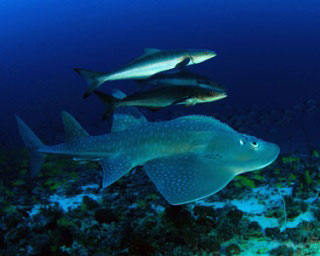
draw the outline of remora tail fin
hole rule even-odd
[[[96,72],[88,70],[78,68],[74,68],[74,71],[78,73],[79,75],[85,79],[88,85],[87,89],[84,94],[82,98],[86,98],[92,94],[101,84],[105,82],[106,81],[100,78],[105,75],[106,75],[106,73]]]
[[[116,108],[116,106],[115,104],[118,100],[114,97],[110,95],[108,95],[104,93],[99,91],[95,91],[94,93],[96,94],[103,103],[105,106],[105,111],[102,117],[102,120],[106,120],[112,114]]]
[[[29,152],[30,158],[30,166],[31,176],[34,177],[38,174],[43,164],[45,159],[45,155],[42,153],[38,152],[38,149],[42,148],[44,145],[41,141],[27,125],[16,115],[16,118],[20,134],[24,143],[27,148]]]

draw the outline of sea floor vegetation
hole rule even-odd
[[[28,156],[26,152],[2,152],[0,159],[1,176],[0,193],[1,197],[0,204],[0,255],[16,256],[23,255],[79,255],[83,256],[122,255],[202,255],[320,255],[320,160],[318,151],[314,150],[312,154],[295,154],[281,155],[275,163],[262,170],[248,173],[239,176],[218,193],[203,200],[180,206],[170,206],[161,196],[146,176],[141,168],[137,168],[103,191],[100,190],[101,175],[99,166],[93,163],[80,163],[65,159],[49,157],[39,176],[33,179],[28,177]]]

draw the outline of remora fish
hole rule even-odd
[[[46,154],[55,154],[63,156],[71,156],[79,160],[91,160],[99,162],[103,170],[103,187],[109,186],[136,166],[142,166],[146,173],[169,203],[175,205],[187,203],[212,195],[226,186],[236,175],[246,172],[260,169],[272,163],[277,157],[279,153],[279,147],[274,144],[237,132],[227,125],[210,117],[200,116],[187,116],[164,122],[149,122],[141,115],[133,116],[126,114],[115,115],[113,127],[110,134],[98,136],[90,136],[71,115],[66,112],[61,112],[66,134],[65,143],[52,146],[46,146],[19,117],[16,117],[22,138],[30,153],[31,174],[36,175],[41,168]]]
[[[144,54],[127,65],[114,71],[115,72],[105,73],[95,72],[77,68],[73,69],[77,72],[87,81],[88,87],[83,97],[85,98],[88,96],[102,84],[107,81],[129,79],[145,79],[157,73],[177,68],[182,68],[190,65],[197,64],[216,56],[215,52],[207,50],[162,50],[146,48]]]
[[[161,108],[166,107],[172,105],[184,105],[188,107],[201,103],[211,102],[227,97],[226,92],[216,91],[212,89],[204,88],[196,86],[170,86],[168,87],[161,87],[148,91],[132,94],[134,95],[125,96],[121,99],[103,93],[99,91],[94,92],[104,104],[106,108],[105,112],[102,119],[104,120],[110,115],[114,112],[114,110],[120,107],[144,107],[153,110],[158,110]]]
[[[143,80],[137,80],[138,83],[142,85],[148,84],[156,86],[192,86],[198,86],[210,89],[212,89],[224,91],[225,89],[224,87],[212,81],[206,77],[201,75],[185,71],[179,71],[181,72],[167,73],[162,73],[156,74],[153,76],[147,79]]]

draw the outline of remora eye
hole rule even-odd
[[[206,55],[208,55],[208,52],[205,52]]]
[[[259,146],[258,142],[254,142],[256,141],[252,142],[251,141],[251,145],[256,148]]]

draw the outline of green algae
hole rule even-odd
[[[28,172],[27,169],[23,168],[20,172],[20,175],[23,176],[27,175]]]
[[[136,202],[136,204],[137,204],[139,208],[145,209],[147,204],[146,200],[142,199],[138,199]]]
[[[305,170],[305,180],[307,185],[310,185],[312,183],[312,179],[310,175],[309,170]]]
[[[17,212],[17,209],[15,205],[7,205],[3,207],[2,211],[6,214],[10,215]]]
[[[5,188],[4,192],[7,196],[12,197],[16,196],[15,195],[10,189],[6,188]]]
[[[315,158],[320,158],[319,152],[315,149],[314,149],[312,153],[312,156]]]
[[[258,181],[263,181],[264,179],[264,177],[259,174],[255,174],[254,173],[253,178]]]
[[[12,183],[13,186],[20,186],[25,184],[25,181],[21,179],[16,179],[18,180],[14,180]]]
[[[234,179],[238,182],[235,182],[235,186],[239,187],[240,188],[244,187],[255,188],[256,186],[254,181],[244,176],[239,175]]]
[[[158,195],[154,193],[150,193],[152,194],[148,194],[146,197],[146,200],[150,200],[153,201],[157,199],[158,197]]]
[[[274,172],[276,175],[280,175],[281,171],[281,169],[277,167],[278,168],[274,168]]]
[[[43,185],[50,190],[56,190],[63,185],[63,182],[61,180],[53,179],[49,179],[45,181]]]
[[[290,155],[288,156],[284,156],[280,159],[282,159],[282,163],[285,164],[299,163],[300,162],[300,158],[299,157],[295,157]]]
[[[292,173],[290,173],[288,179],[291,181],[295,181],[296,179],[296,175],[295,175]]]
[[[79,176],[77,172],[73,171],[71,172],[66,175],[70,176],[68,177],[74,181],[78,181],[79,180]]]

